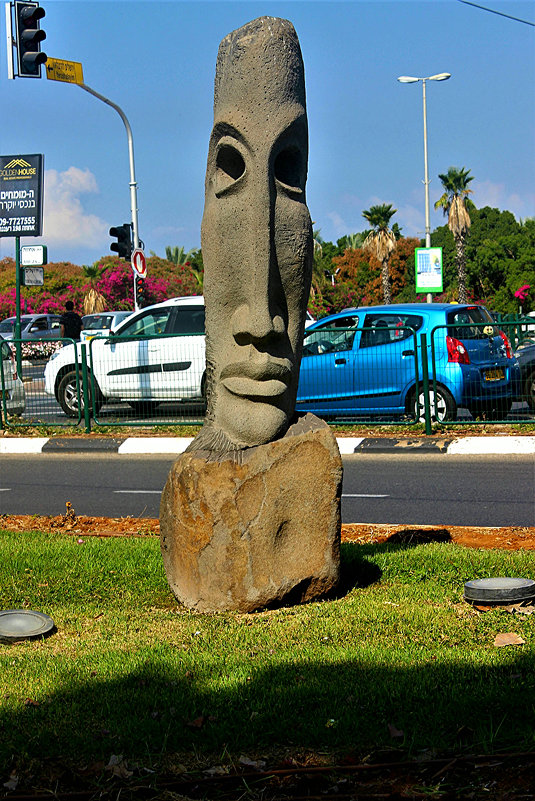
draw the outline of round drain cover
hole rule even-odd
[[[464,600],[485,603],[507,604],[535,599],[535,581],[530,579],[507,577],[498,577],[473,580],[466,582],[464,586]]]
[[[11,642],[47,636],[53,631],[55,625],[53,620],[48,615],[36,611],[21,609],[7,610],[0,611],[0,641],[7,642]]]

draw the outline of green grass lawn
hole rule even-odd
[[[247,615],[233,613],[198,615],[178,607],[165,580],[157,537],[82,539],[61,533],[0,533],[0,609],[28,607],[51,615],[58,631],[45,640],[0,646],[0,765],[9,769],[52,758],[72,760],[79,764],[120,753],[149,767],[159,765],[163,755],[269,753],[271,749],[314,749],[332,753],[358,752],[396,744],[409,757],[422,750],[457,752],[532,748],[534,744],[535,662],[533,650],[533,617],[494,610],[479,614],[461,599],[465,580],[494,575],[534,577],[534,552],[476,551],[449,544],[343,546],[344,588],[335,600]],[[497,649],[493,643],[498,632],[517,632],[526,644]]]

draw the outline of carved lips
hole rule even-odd
[[[271,398],[284,394],[288,388],[292,375],[291,362],[287,359],[272,359],[268,361],[258,362],[248,361],[229,364],[222,369],[220,379],[222,383],[229,392],[235,395],[253,398]]]

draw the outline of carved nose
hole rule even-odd
[[[269,308],[269,299],[265,299],[261,303],[259,297],[248,303],[244,303],[237,308],[232,317],[232,332],[234,337],[239,344],[259,343],[284,332],[284,321],[279,314],[271,315]]]
[[[245,301],[236,310],[232,319],[233,336],[239,343],[258,342],[284,332],[284,322],[280,312],[281,306],[279,295],[281,291],[273,229],[275,195],[267,164],[261,187],[249,208],[248,244],[246,260],[248,268],[245,273],[247,277],[241,293]]]

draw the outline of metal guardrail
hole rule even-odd
[[[25,407],[22,414],[15,414],[10,407],[10,372],[0,371],[0,426],[18,428],[38,425],[51,427],[82,426],[88,433],[92,427],[197,425],[203,422],[205,410],[204,385],[204,338],[200,336],[160,336],[122,338],[100,337],[75,345],[72,340],[40,340],[12,343],[21,350]],[[451,326],[435,327],[427,336],[408,329],[335,329],[331,350],[303,356],[297,409],[312,411],[336,424],[401,425],[424,423],[426,434],[431,434],[435,426],[470,425],[497,423],[535,423],[533,399],[525,395],[525,380],[509,401],[503,395],[505,375],[488,367],[479,372],[479,379],[485,386],[487,404],[480,393],[460,393],[446,382],[450,373],[459,372],[457,364],[445,362],[444,338]],[[516,346],[525,341],[530,332],[535,335],[533,318],[517,318],[494,323],[494,331],[504,330]],[[483,325],[455,325],[462,344],[463,328],[472,330],[473,342],[486,338]],[[56,373],[55,394],[45,393],[45,368]],[[473,374],[466,384],[475,388],[478,366],[474,364],[464,372]],[[352,381],[342,382],[352,370],[354,374]],[[327,391],[336,400],[335,404],[325,398]]]

